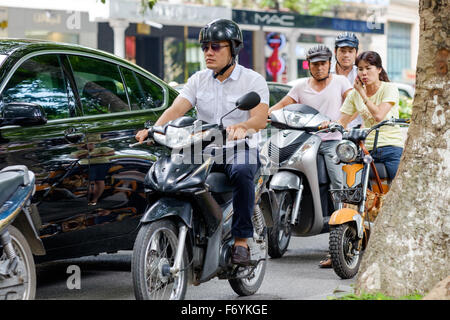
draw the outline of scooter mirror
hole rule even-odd
[[[250,110],[257,106],[260,102],[260,97],[258,93],[252,91],[239,98],[236,102],[236,107],[241,110],[246,111]]]

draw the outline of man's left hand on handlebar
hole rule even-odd
[[[148,138],[148,129],[144,129],[139,131],[138,131],[136,135],[135,134],[135,139],[140,142],[138,143],[141,144]],[[147,145],[151,145],[151,139],[147,144]]]

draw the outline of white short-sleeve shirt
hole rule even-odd
[[[188,100],[196,108],[198,119],[206,122],[219,124],[222,116],[236,107],[236,101],[245,94],[252,91],[258,93],[261,99],[260,103],[269,104],[269,92],[267,84],[264,78],[258,73],[252,70],[237,64],[229,77],[222,82],[213,77],[214,73],[211,69],[207,69],[197,72],[188,79],[181,92],[180,96]],[[235,110],[223,119],[223,123],[225,127],[247,121],[250,117],[250,111]],[[248,145],[252,148],[257,147],[260,136],[259,132],[249,138]],[[228,143],[227,146],[235,144],[233,143]]]

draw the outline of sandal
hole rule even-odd
[[[331,256],[329,255],[327,255],[325,259],[321,261],[320,260],[319,267],[322,268],[330,268],[332,267],[332,263]]]

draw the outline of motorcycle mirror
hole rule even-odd
[[[236,102],[236,107],[241,110],[246,111],[250,110],[257,106],[260,102],[260,98],[259,94],[253,91],[252,91],[239,98]]]
[[[223,129],[223,118],[237,109],[244,111],[247,111],[252,109],[257,106],[260,102],[260,97],[258,93],[252,91],[240,97],[236,102],[236,108],[233,109],[221,117],[219,127]]]

